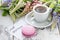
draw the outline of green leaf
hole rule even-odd
[[[0,10],[9,10],[9,7],[0,6]]]
[[[2,14],[2,16],[7,16],[8,14],[5,10]]]
[[[58,0],[58,4],[60,4],[60,0]]]
[[[25,2],[29,1],[32,2],[32,0],[22,0]]]
[[[57,4],[55,0],[54,2],[51,3],[49,7],[52,8],[54,8],[56,5]]]
[[[10,14],[10,15],[14,22],[16,19],[16,17],[14,13],[12,14]]]

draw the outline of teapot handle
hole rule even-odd
[[[43,5],[47,7],[47,12],[48,10],[50,14],[52,12],[52,8],[48,7],[47,5],[43,4]]]
[[[48,8],[51,13],[53,9],[49,7],[50,8]]]

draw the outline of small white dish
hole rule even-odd
[[[33,12],[32,11],[30,12],[25,16],[25,20],[28,24],[33,26],[37,28],[43,28],[51,26],[52,22],[53,24],[53,18],[52,21],[46,21],[42,23],[38,22],[34,20],[34,16],[32,16]]]

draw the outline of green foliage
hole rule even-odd
[[[32,0],[22,0],[25,2],[29,1],[32,2]]]
[[[8,10],[3,10],[2,16],[7,16],[9,12]]]

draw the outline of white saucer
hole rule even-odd
[[[39,23],[35,21],[33,16],[30,16],[34,13],[32,12],[28,13],[25,17],[25,20],[28,24],[38,28],[43,28],[48,27],[52,24],[53,20],[51,21],[46,21],[42,23]]]

